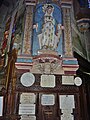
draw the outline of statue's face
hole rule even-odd
[[[48,9],[47,7],[47,13],[50,14],[54,11],[53,10],[50,6]]]

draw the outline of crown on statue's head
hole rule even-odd
[[[43,7],[43,12],[46,12],[47,9],[52,8],[53,11],[54,9],[54,8],[52,4],[44,4]]]

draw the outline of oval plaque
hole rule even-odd
[[[20,80],[23,86],[28,87],[33,85],[35,81],[35,77],[32,73],[28,72],[26,73],[25,73],[22,75]]]
[[[74,82],[76,86],[80,86],[82,83],[82,79],[80,77],[76,77],[74,80]]]

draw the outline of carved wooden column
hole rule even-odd
[[[24,34],[23,45],[22,54],[31,55],[31,49],[32,37],[33,23],[33,11],[35,4],[36,6],[36,1],[34,0],[30,1],[32,0],[25,0],[26,7],[25,20],[25,25]]]
[[[7,72],[6,85],[7,94],[6,99],[6,113],[7,117],[10,117],[10,115],[13,115],[14,111],[14,96],[15,92],[14,94],[15,90],[15,78],[14,80],[15,72],[15,62],[17,57],[15,48],[9,56],[9,60],[7,68]]]
[[[81,114],[81,120],[86,120],[84,119],[89,120],[88,108],[88,104],[89,104],[87,101],[87,97],[86,88],[85,83],[86,85],[85,80],[85,78],[83,76],[83,84],[80,88],[80,102],[81,106],[80,104]]]
[[[61,3],[62,10],[63,16],[63,25],[65,29],[64,30],[64,56],[67,57],[72,57],[73,56],[72,51],[72,43],[71,30],[71,9],[72,1],[70,0],[62,0]]]

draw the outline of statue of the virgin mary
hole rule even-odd
[[[39,34],[38,35],[39,42],[40,48],[41,49],[56,50],[56,49],[58,46],[59,40],[60,42],[60,37],[62,32],[63,26],[62,28],[61,24],[56,25],[55,22],[55,20],[53,16],[54,6],[51,4],[45,4],[43,7],[43,12],[45,13],[43,19],[44,19],[43,22],[41,33]],[[38,28],[38,23],[37,25],[37,30]]]

